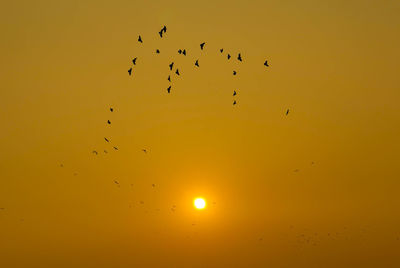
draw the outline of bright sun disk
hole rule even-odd
[[[204,209],[206,205],[206,201],[202,198],[196,198],[194,201],[194,206],[198,209]]]

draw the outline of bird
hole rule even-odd
[[[238,73],[235,71],[233,71],[233,75],[236,75]]]
[[[199,67],[198,59],[197,61],[196,59],[195,66]]]
[[[233,96],[237,95],[236,91],[234,91],[233,94]]]
[[[185,48],[182,52],[182,54],[186,56],[186,51]]]
[[[138,42],[143,43],[141,36],[139,34],[138,41]]]
[[[119,182],[116,180],[114,180],[114,182],[117,186],[118,185],[119,188]]]
[[[155,187],[155,184],[153,182],[152,187]]]
[[[182,50],[180,48],[178,51],[178,54],[182,54]]]
[[[147,150],[146,149],[142,149],[143,152],[146,153],[147,153]]]
[[[265,66],[268,67],[269,67],[267,59],[264,63]]]
[[[161,30],[159,33],[160,37],[162,38],[163,31]]]
[[[227,54],[228,61],[231,57],[230,54]]]
[[[286,114],[287,116],[289,112],[289,109],[287,109]]]
[[[242,61],[241,54],[239,52],[237,60],[238,59],[240,61]]]
[[[236,105],[237,101],[236,103],[236,100],[234,100],[233,105]]]
[[[169,63],[169,67],[171,71],[172,70],[174,63],[173,61],[170,65]]]
[[[171,82],[170,75],[169,75],[167,79],[170,83]]]
[[[131,67],[128,71],[128,72],[130,76],[132,72],[132,68]]]
[[[132,62],[135,66],[136,64],[137,57],[135,57],[132,61]]]
[[[205,43],[205,42],[201,43],[200,46],[201,50],[203,50]]]
[[[104,152],[104,153],[108,153],[105,149]]]
[[[111,107],[110,106],[110,111],[113,112],[115,110]]]
[[[118,150],[118,148],[114,146],[114,148],[113,146],[114,150]]]
[[[167,27],[164,25],[162,29],[160,30],[163,31],[165,34],[167,30]]]
[[[93,152],[92,150],[92,153],[98,155],[98,152],[94,150]]]
[[[160,50],[158,49],[156,49],[156,53],[159,54],[160,52]]]
[[[179,70],[177,68],[175,73],[178,75],[180,75],[179,72]]]
[[[108,142],[110,141],[106,138],[104,138],[106,142]]]
[[[109,120],[106,121],[108,122],[106,123],[111,124],[111,121]]]
[[[170,93],[171,87],[170,85],[167,89],[167,92]]]
[[[221,48],[220,51],[220,53],[223,53],[223,48]]]

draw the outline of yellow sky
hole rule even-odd
[[[0,11],[1,42],[0,139],[0,267],[400,267],[399,163],[400,140],[400,65],[400,3],[396,1],[117,1],[42,1],[3,1]],[[172,75],[172,94],[167,94],[169,65],[172,60],[179,69],[181,76]],[[203,196],[208,202],[206,210],[193,209],[193,198]],[[131,78],[127,72],[133,57],[138,59]],[[164,24],[168,32],[161,40],[157,33]],[[187,57],[178,54],[177,49],[187,49]],[[239,51],[243,58],[242,64],[235,60]],[[143,45],[136,42],[139,34],[143,37]],[[232,55],[232,60],[226,60],[226,51]],[[267,58],[271,67],[262,66]],[[200,69],[193,65],[199,58]],[[204,51],[198,46],[206,41]]]

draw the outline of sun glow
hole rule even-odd
[[[194,204],[195,208],[200,210],[205,208],[206,207],[206,203],[205,199],[201,198],[198,198],[194,199]]]

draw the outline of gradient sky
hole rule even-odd
[[[0,220],[0,267],[280,267],[353,267],[400,267],[400,74],[400,1],[277,1],[59,1],[41,0],[37,1],[3,1],[0,10],[1,43],[0,134]],[[169,64],[173,60],[179,67],[181,77],[172,76],[172,93],[167,95]],[[192,200],[201,195],[209,202],[204,211],[194,210]],[[221,47],[236,57],[241,52],[244,62],[229,61],[218,52]],[[132,76],[126,74],[133,57],[139,57]],[[157,33],[164,24],[168,28],[165,38],[160,39]],[[236,106],[232,106],[232,90],[238,91]],[[188,51],[187,57],[176,54],[180,48]],[[200,59],[200,69],[193,67],[194,59]],[[198,46],[204,40],[207,44],[202,52]],[[263,67],[264,59],[269,59],[270,68]],[[143,45],[136,42],[139,33],[144,41]],[[106,144],[104,137],[110,138],[112,144]]]

